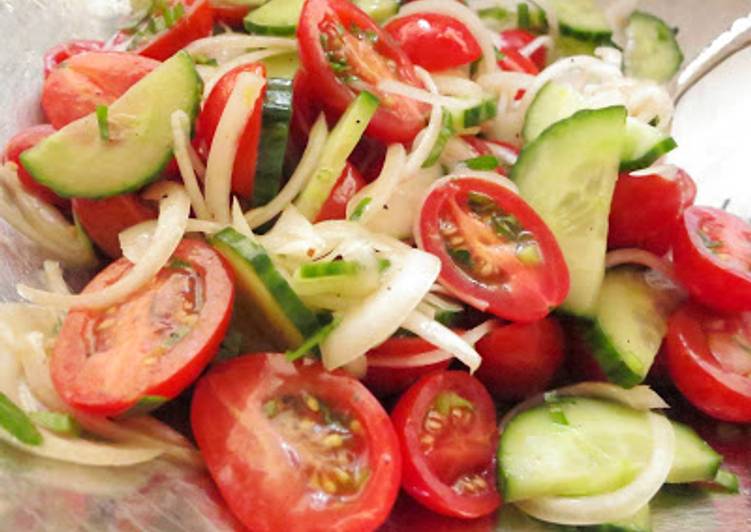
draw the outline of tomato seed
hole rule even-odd
[[[330,448],[335,448],[343,446],[344,441],[341,435],[337,434],[330,434],[324,438],[322,442],[325,447]]]
[[[318,412],[320,409],[320,405],[318,401],[315,397],[311,396],[306,396],[305,401],[306,404],[309,409],[314,412]]]

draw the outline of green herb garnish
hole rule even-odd
[[[28,414],[30,419],[37,425],[57,433],[78,437],[81,432],[81,428],[78,422],[71,415],[67,413],[44,411],[35,411]]]
[[[351,214],[349,218],[350,221],[358,221],[363,215],[368,206],[372,202],[372,198],[366,197],[359,202]]]
[[[301,344],[297,349],[286,352],[286,358],[290,361],[295,361],[309,354],[320,345],[339,324],[342,319],[336,316],[330,323],[321,327]]]
[[[96,115],[100,138],[106,142],[110,140],[110,135],[108,119],[108,106],[104,105],[97,105],[96,110]]]
[[[500,164],[498,160],[495,156],[491,155],[483,155],[475,158],[469,159],[463,162],[472,170],[485,171],[491,171],[496,169]]]
[[[0,392],[0,426],[20,442],[29,445],[39,445],[43,442],[43,437],[27,414],[8,398],[4,393]]]

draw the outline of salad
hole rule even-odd
[[[111,40],[64,42],[46,53],[41,105],[48,123],[23,130],[7,144],[0,172],[0,215],[49,256],[37,286],[17,285],[24,302],[0,305],[0,439],[30,454],[91,466],[126,467],[160,458],[209,472],[231,512],[248,530],[376,530],[387,521],[401,492],[421,506],[425,523],[438,515],[489,527],[492,518],[605,530],[651,531],[650,502],[664,484],[697,484],[738,492],[739,480],[695,430],[666,416],[668,405],[652,387],[675,388],[700,411],[723,422],[751,423],[751,224],[721,209],[694,205],[696,186],[687,172],[662,160],[677,144],[669,133],[674,106],[670,88],[683,59],[673,27],[627,0],[603,8],[591,0],[413,0],[154,0],[141,5]],[[149,413],[176,399],[189,401],[191,435],[184,436]],[[63,269],[90,269],[93,278],[80,293],[71,293]]]

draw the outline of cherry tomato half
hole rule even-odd
[[[719,209],[694,206],[685,210],[674,242],[673,253],[676,275],[695,299],[704,304],[722,311],[740,311],[751,310],[751,224],[736,216]]]
[[[438,13],[418,13],[398,18],[387,24],[384,28],[402,48],[413,63],[422,67],[429,71],[439,71],[462,66],[474,62],[482,56],[482,52],[475,38],[463,23],[449,16]]]
[[[76,198],[72,200],[73,213],[83,229],[92,241],[111,258],[119,258],[122,254],[119,239],[119,233],[136,224],[156,218],[158,213],[156,208],[144,201],[136,194],[126,194],[98,200]]]
[[[266,74],[265,67],[258,62],[239,66],[226,73],[214,86],[204,104],[196,122],[195,143],[198,147],[198,151],[206,160],[208,156],[215,133],[238,77],[244,72],[254,73],[265,78]],[[232,192],[247,200],[251,197],[253,190],[261,128],[263,102],[265,91],[265,86],[261,95],[256,102],[254,110],[249,119],[240,138],[233,167],[232,184]]]
[[[525,30],[518,28],[507,30],[500,33],[501,43],[502,43],[501,50],[515,49],[519,51],[537,38],[537,36]],[[547,59],[547,47],[541,46],[533,53],[529,57],[538,70],[542,70],[546,67]]]
[[[422,506],[409,496],[402,494],[398,499],[388,520],[377,532],[493,532],[496,528],[496,519],[494,515],[488,515],[475,519],[464,519],[446,516],[433,512]]]
[[[327,110],[337,115],[341,114],[360,91],[364,89],[380,97],[381,103],[366,131],[369,135],[385,142],[409,143],[424,126],[428,111],[427,106],[394,94],[384,95],[376,88],[380,81],[391,79],[421,87],[411,61],[393,40],[389,34],[385,32],[365,13],[348,0],[307,0],[304,5],[297,33],[300,49],[301,66],[309,73],[313,92]]]
[[[214,356],[229,325],[234,297],[234,281],[232,272],[221,257],[213,248],[199,240],[185,239],[178,246],[171,260],[150,283],[121,302],[103,310],[81,309],[70,311],[65,318],[51,357],[51,378],[62,400],[73,407],[92,414],[110,416],[125,412],[147,396],[157,396],[172,400],[195,379]],[[114,283],[134,267],[124,258],[109,265],[88,284],[83,292],[94,292]]]
[[[255,354],[240,357],[214,367],[197,385],[191,409],[191,423],[199,447],[209,470],[231,510],[249,529],[257,532],[289,530],[356,532],[376,529],[387,517],[397,496],[401,472],[399,445],[388,416],[380,404],[359,381],[343,372],[327,372],[319,363],[301,362],[293,364],[280,354]]]
[[[37,144],[45,138],[53,134],[55,130],[50,124],[43,124],[30,127],[22,131],[13,137],[9,141],[2,158],[3,161],[12,162],[18,166],[18,174],[19,180],[26,190],[41,200],[52,205],[66,209],[69,205],[69,201],[58,196],[50,189],[36,182],[33,178],[20,163],[20,157],[21,153],[29,149]]]
[[[86,52],[103,50],[105,42],[96,40],[75,40],[59,44],[46,52],[44,56],[44,74],[45,78],[59,65],[73,56]]]
[[[159,65],[157,61],[129,53],[117,52],[88,52],[73,56],[53,70],[45,81],[41,99],[42,108],[53,127],[59,129],[71,122],[95,111],[98,105],[109,105],[123,94],[134,84]]]
[[[171,0],[167,2],[154,2],[151,10],[147,15],[135,28],[128,30],[121,30],[115,42],[119,43],[126,42],[128,51],[163,62],[193,41],[210,35],[213,29],[213,11],[208,0]]]
[[[520,151],[517,147],[508,143],[500,141],[482,139],[473,135],[466,135],[461,138],[474,150],[478,157],[490,155],[495,156],[494,147],[499,147],[509,151],[518,156]],[[499,164],[495,171],[501,175],[507,176],[510,171],[511,165],[499,157],[497,157]]]
[[[535,75],[539,74],[539,69],[531,59],[523,55],[516,48],[505,48],[501,50],[503,57],[497,62],[503,71],[517,72]],[[517,94],[517,100],[521,97]],[[521,90],[519,92],[524,93]]]
[[[517,195],[497,182],[476,178],[454,178],[443,182],[430,191],[423,204],[420,214],[416,238],[421,248],[439,257],[442,264],[440,280],[456,297],[469,305],[511,321],[530,322],[543,318],[567,296],[569,288],[568,270],[559,247],[553,235],[538,215]]]
[[[329,196],[324,203],[315,221],[318,222],[327,220],[346,219],[346,207],[351,198],[361,189],[367,184],[365,180],[355,166],[347,162],[344,169],[337,181]]]
[[[717,419],[734,422],[751,422],[751,313],[723,315],[704,309],[693,303],[688,303],[670,317],[667,339],[667,363],[669,372],[675,384],[687,399],[700,410]]]
[[[388,361],[398,358],[400,362],[405,362],[427,352],[433,351],[437,348],[420,337],[392,337],[380,345],[372,349],[367,353],[368,365],[366,376],[363,380],[364,384],[378,397],[388,397],[399,393],[403,391],[425,374],[438,370],[444,370],[448,368],[451,360],[446,360],[438,363],[411,367],[396,366]]]
[[[696,186],[686,172],[679,170],[674,179],[659,174],[641,175],[635,176],[629,173],[621,174],[616,184],[610,211],[608,239],[608,247],[612,249],[618,248],[637,247],[654,253],[661,256],[668,252],[672,245],[683,211],[693,203],[696,193]],[[633,215],[638,211],[638,216]]]
[[[249,5],[241,5],[231,0],[210,0],[211,5],[215,22],[222,22],[233,27],[242,27],[245,16],[248,14],[251,8]]]
[[[562,328],[555,318],[550,317],[531,323],[515,323],[498,326],[477,342],[475,347],[482,358],[482,363],[476,374],[477,378],[484,384],[495,398],[501,401],[519,401],[547,389],[563,362],[564,358],[564,337]]]
[[[441,514],[470,519],[489,514],[499,507],[501,499],[495,485],[495,452],[497,441],[495,409],[491,397],[479,381],[463,371],[434,372],[420,379],[401,397],[391,416],[401,445],[404,464],[402,485],[405,491],[423,505]]]

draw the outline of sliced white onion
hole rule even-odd
[[[464,306],[452,300],[451,301],[430,291],[422,301],[430,306],[443,311],[456,312],[460,312],[464,310]]]
[[[62,270],[59,262],[55,261],[45,260],[43,264],[43,268],[45,275],[48,288],[50,291],[61,294],[71,294],[70,289],[64,279]]]
[[[416,138],[404,169],[400,173],[403,179],[411,178],[414,174],[418,172],[430,155],[440,135],[442,127],[443,109],[437,105],[433,105],[431,111],[428,124]],[[420,67],[416,67],[416,72],[423,83],[431,93],[437,94],[438,90],[431,76],[427,71]]]
[[[520,53],[526,57],[530,57],[541,48],[546,48],[550,49],[553,45],[553,40],[550,36],[546,35],[542,35],[537,37],[519,50]]]
[[[618,49],[611,46],[603,46],[596,48],[594,53],[596,57],[609,64],[618,67],[622,64],[622,52]]]
[[[318,234],[317,228],[312,225],[308,219],[304,217],[294,205],[289,205],[281,214],[271,231],[259,237],[263,246],[268,252],[276,257],[292,258],[301,263],[316,259],[332,248],[335,244],[328,245],[326,238]]]
[[[625,389],[609,383],[603,382],[585,382],[557,389],[556,393],[561,396],[579,396],[599,398],[618,402],[636,410],[666,409],[670,407],[657,393],[648,386],[644,385],[639,385],[629,389]]]
[[[367,357],[363,355],[345,365],[342,369],[343,369],[349,373],[354,377],[358,379],[361,379],[365,377],[367,373],[368,363]]]
[[[420,102],[435,106],[440,106],[454,108],[460,108],[467,103],[458,98],[436,94],[403,82],[388,79],[380,82],[377,87],[381,92],[396,94]]]
[[[213,58],[223,63],[228,58],[247,52],[252,49],[278,48],[288,52],[297,49],[297,39],[281,37],[251,35],[231,32],[192,41],[185,49],[190,55],[202,55]]]
[[[515,96],[519,90],[525,90],[531,86],[535,80],[535,76],[526,73],[502,71],[482,75],[477,79],[477,83],[483,88],[496,94],[504,92]]]
[[[417,0],[401,7],[398,14],[391,20],[418,13],[440,13],[455,19],[464,24],[473,36],[482,50],[483,58],[479,67],[482,73],[492,72],[498,70],[494,45],[491,37],[492,33],[484,24],[476,13],[464,5],[454,0]]]
[[[17,286],[18,293],[27,300],[39,304],[62,308],[76,307],[81,308],[101,308],[110,306],[120,301],[152,280],[157,273],[167,262],[182,238],[185,231],[190,210],[190,201],[183,187],[169,182],[157,183],[158,188],[166,192],[166,196],[160,201],[160,210],[156,229],[151,246],[126,274],[114,283],[100,290],[76,295],[58,294],[29,287],[21,284]]]
[[[482,98],[485,94],[481,85],[476,82],[471,80],[466,77],[455,76],[443,74],[432,75],[432,80],[437,88],[437,92],[447,95],[469,98]]]
[[[123,256],[133,263],[139,261],[150,247],[157,227],[157,221],[152,220],[148,220],[127,228],[118,235]],[[227,225],[205,220],[187,219],[185,233],[199,233],[212,234],[218,232],[223,229]]]
[[[211,76],[205,84],[203,92],[203,100],[207,99],[216,85],[221,79],[226,74],[232,70],[240,66],[258,62],[262,60],[289,51],[282,49],[268,49],[248,53],[235,58],[223,64],[211,72]]]
[[[670,164],[662,164],[639,170],[630,172],[630,176],[641,177],[657,174],[668,180],[675,180],[678,175],[679,169],[677,166]]]
[[[264,78],[254,73],[242,72],[238,76],[234,87],[231,92],[216,129],[208,157],[205,184],[206,205],[214,220],[223,223],[230,223],[230,194],[233,168],[240,140],[246,126],[252,115],[257,102],[266,83]]]
[[[402,176],[401,172],[407,163],[407,157],[403,146],[399,143],[388,146],[382,170],[377,179],[356,193],[349,201],[346,208],[348,219],[364,198],[370,198],[370,201],[364,208],[358,222],[367,226],[369,221],[373,219],[375,215],[379,215],[397,187]]]
[[[447,142],[440,157],[441,164],[447,167],[452,168],[460,162],[477,157],[479,155],[476,150],[460,137],[451,137]]]
[[[670,262],[648,251],[636,248],[630,248],[626,249],[620,249],[608,252],[606,256],[606,268],[616,267],[621,265],[630,264],[644,266],[660,273],[666,277],[676,282],[674,268]]]
[[[211,216],[202,192],[199,186],[194,168],[193,163],[188,147],[191,143],[189,137],[190,121],[186,113],[181,110],[176,110],[171,116],[171,123],[173,135],[174,153],[185,188],[187,193],[190,198],[193,210],[198,218],[204,220],[210,220]]]
[[[247,238],[253,241],[257,241],[257,238],[248,224],[242,211],[239,201],[237,197],[233,197],[231,213],[232,219],[232,227]]]
[[[245,216],[250,226],[253,230],[271,220],[289,205],[305,186],[315,170],[319,161],[328,136],[328,130],[325,118],[321,113],[311,130],[306,148],[300,161],[287,183],[282,189],[268,204],[249,211]]]
[[[481,357],[474,348],[461,337],[442,324],[429,318],[417,311],[413,311],[408,315],[406,319],[402,324],[403,328],[422,338],[438,348],[450,353],[468,367],[471,374],[478,369],[482,361]]]
[[[398,258],[394,256],[391,266],[382,275],[382,287],[344,314],[339,325],[321,344],[322,359],[325,367],[330,370],[340,367],[363,355],[369,350],[389,338],[417,306],[436,280],[440,271],[440,261],[433,255],[412,248]]]
[[[647,415],[652,436],[652,450],[649,462],[636,478],[629,484],[613,492],[585,497],[542,497],[516,503],[524,512],[538,519],[563,525],[584,526],[616,521],[630,517],[649,502],[659,490],[667,478],[673,462],[675,441],[673,428],[668,419],[648,411]]]

